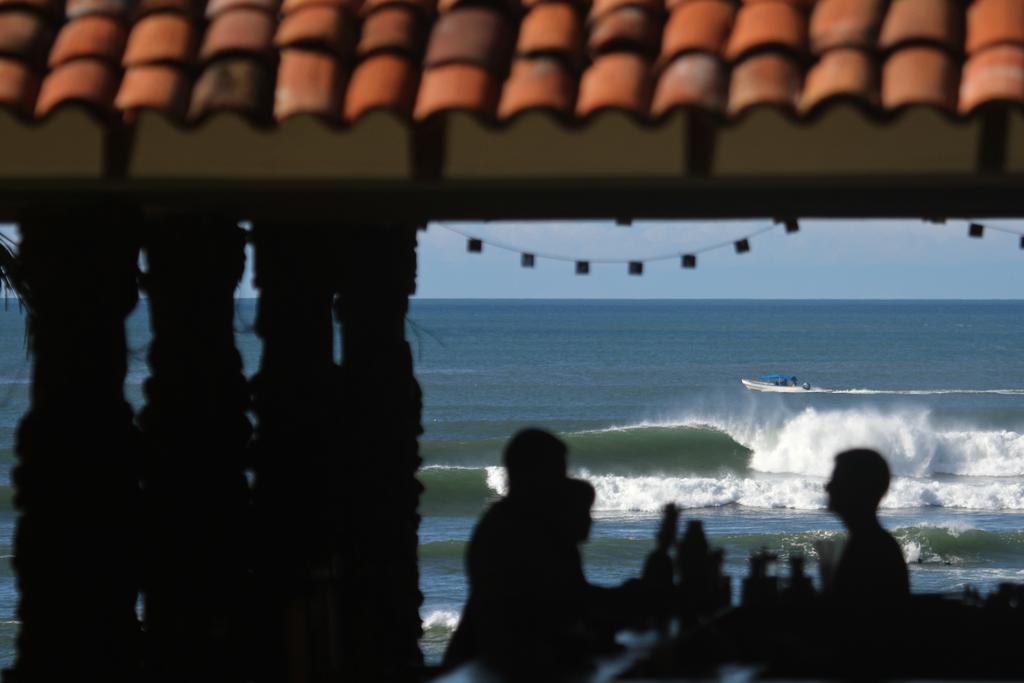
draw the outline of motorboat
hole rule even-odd
[[[796,376],[780,374],[771,374],[761,376],[756,379],[741,379],[742,384],[748,389],[753,391],[772,392],[803,392],[811,389],[811,385],[806,382],[800,382]]]

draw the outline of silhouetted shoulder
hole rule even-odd
[[[467,548],[466,559],[467,576],[471,584],[475,581],[480,580],[488,571],[488,564],[492,565],[497,559],[494,555],[498,550],[503,538],[507,539],[508,531],[514,527],[513,512],[510,502],[506,500],[500,500],[491,505],[484,513],[474,528]]]
[[[892,535],[880,528],[870,533],[853,533],[844,550],[835,575],[833,590],[835,597],[844,600],[854,600],[858,602],[883,602],[901,598],[909,594],[909,576],[901,547]]]

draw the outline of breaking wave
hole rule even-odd
[[[1011,430],[981,429],[965,426],[937,424],[928,410],[912,409],[888,411],[866,408],[824,411],[808,407],[777,420],[727,419],[699,416],[676,422],[643,423],[632,428],[692,428],[698,426],[727,435],[750,453],[748,464],[751,470],[768,473],[785,473],[825,477],[831,472],[833,454],[848,448],[871,447],[885,455],[895,475],[914,477],[949,475],[980,477],[1024,477],[1024,434]]]
[[[428,633],[431,631],[440,631],[446,633],[451,633],[458,625],[460,618],[460,613],[454,610],[444,609],[430,611],[423,619],[423,630]]]
[[[881,410],[870,408],[823,410],[809,407],[773,419],[735,418],[695,415],[676,420],[647,422],[563,435],[569,445],[574,474],[588,479],[597,489],[596,510],[654,512],[670,501],[687,508],[733,506],[814,510],[826,506],[822,483],[831,472],[834,454],[849,447],[874,447],[886,456],[895,478],[882,507],[893,509],[933,507],[984,510],[1024,510],[1024,434],[1008,429],[982,429],[938,420],[926,409]],[[425,502],[427,513],[475,511],[505,491],[504,473],[495,456],[478,465],[436,466],[426,469],[421,476],[427,486]],[[475,449],[465,441],[455,451],[464,454]],[[438,455],[444,452],[440,444],[433,444]]]

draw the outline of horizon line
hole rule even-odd
[[[428,297],[412,296],[409,301],[616,301],[620,302],[641,301],[760,301],[779,301],[862,302],[866,301],[895,302],[1024,302],[1024,297],[955,298],[943,297],[824,297],[817,298],[807,297],[683,297],[678,298],[670,297],[452,297],[434,296]],[[234,297],[241,301],[259,301],[259,296]]]

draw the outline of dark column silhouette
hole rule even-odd
[[[418,524],[417,504],[422,487],[414,476],[421,461],[418,450],[422,397],[413,373],[412,354],[404,336],[409,297],[415,290],[416,260],[416,229],[402,226],[376,226],[364,229],[346,228],[339,231],[337,317],[341,324],[343,402],[339,416],[344,427],[341,443],[345,467],[334,471],[338,478],[331,482],[343,527],[338,549],[345,583],[339,598],[338,618],[342,625],[343,666],[353,680],[401,680],[410,678],[423,661],[417,642],[421,632],[417,558]]]
[[[259,421],[253,448],[256,568],[259,595],[254,678],[263,682],[298,681],[313,683],[330,680],[340,665],[338,621],[333,613],[338,576],[335,559],[338,533],[331,479],[340,479],[345,460],[338,457],[338,370],[333,357],[334,337],[332,311],[334,284],[330,277],[330,231],[307,225],[257,223],[253,230],[255,253],[255,281],[260,293],[256,328],[263,341],[262,365],[252,382],[253,405]]]
[[[144,489],[147,528],[145,535],[145,619],[149,665],[154,673],[183,680],[241,680],[242,610],[248,599],[245,530],[248,489],[244,474],[244,451],[252,430],[247,417],[248,391],[234,337],[234,293],[244,268],[244,232],[231,220],[180,216],[147,225],[145,240],[148,269],[142,283],[148,296],[153,340],[149,353],[151,376],[145,383],[146,405],[139,418],[145,450]]]
[[[18,577],[20,631],[17,661],[7,681],[129,680],[136,676],[140,667],[139,624],[134,611],[139,580],[138,545],[139,534],[138,435],[122,390],[127,367],[124,320],[137,302],[137,221],[110,208],[100,217],[80,214],[25,219],[21,225],[20,271],[26,288],[30,349],[34,360],[31,406],[18,431],[16,445],[19,462],[14,471],[15,504],[21,513],[14,541],[14,568]]]

